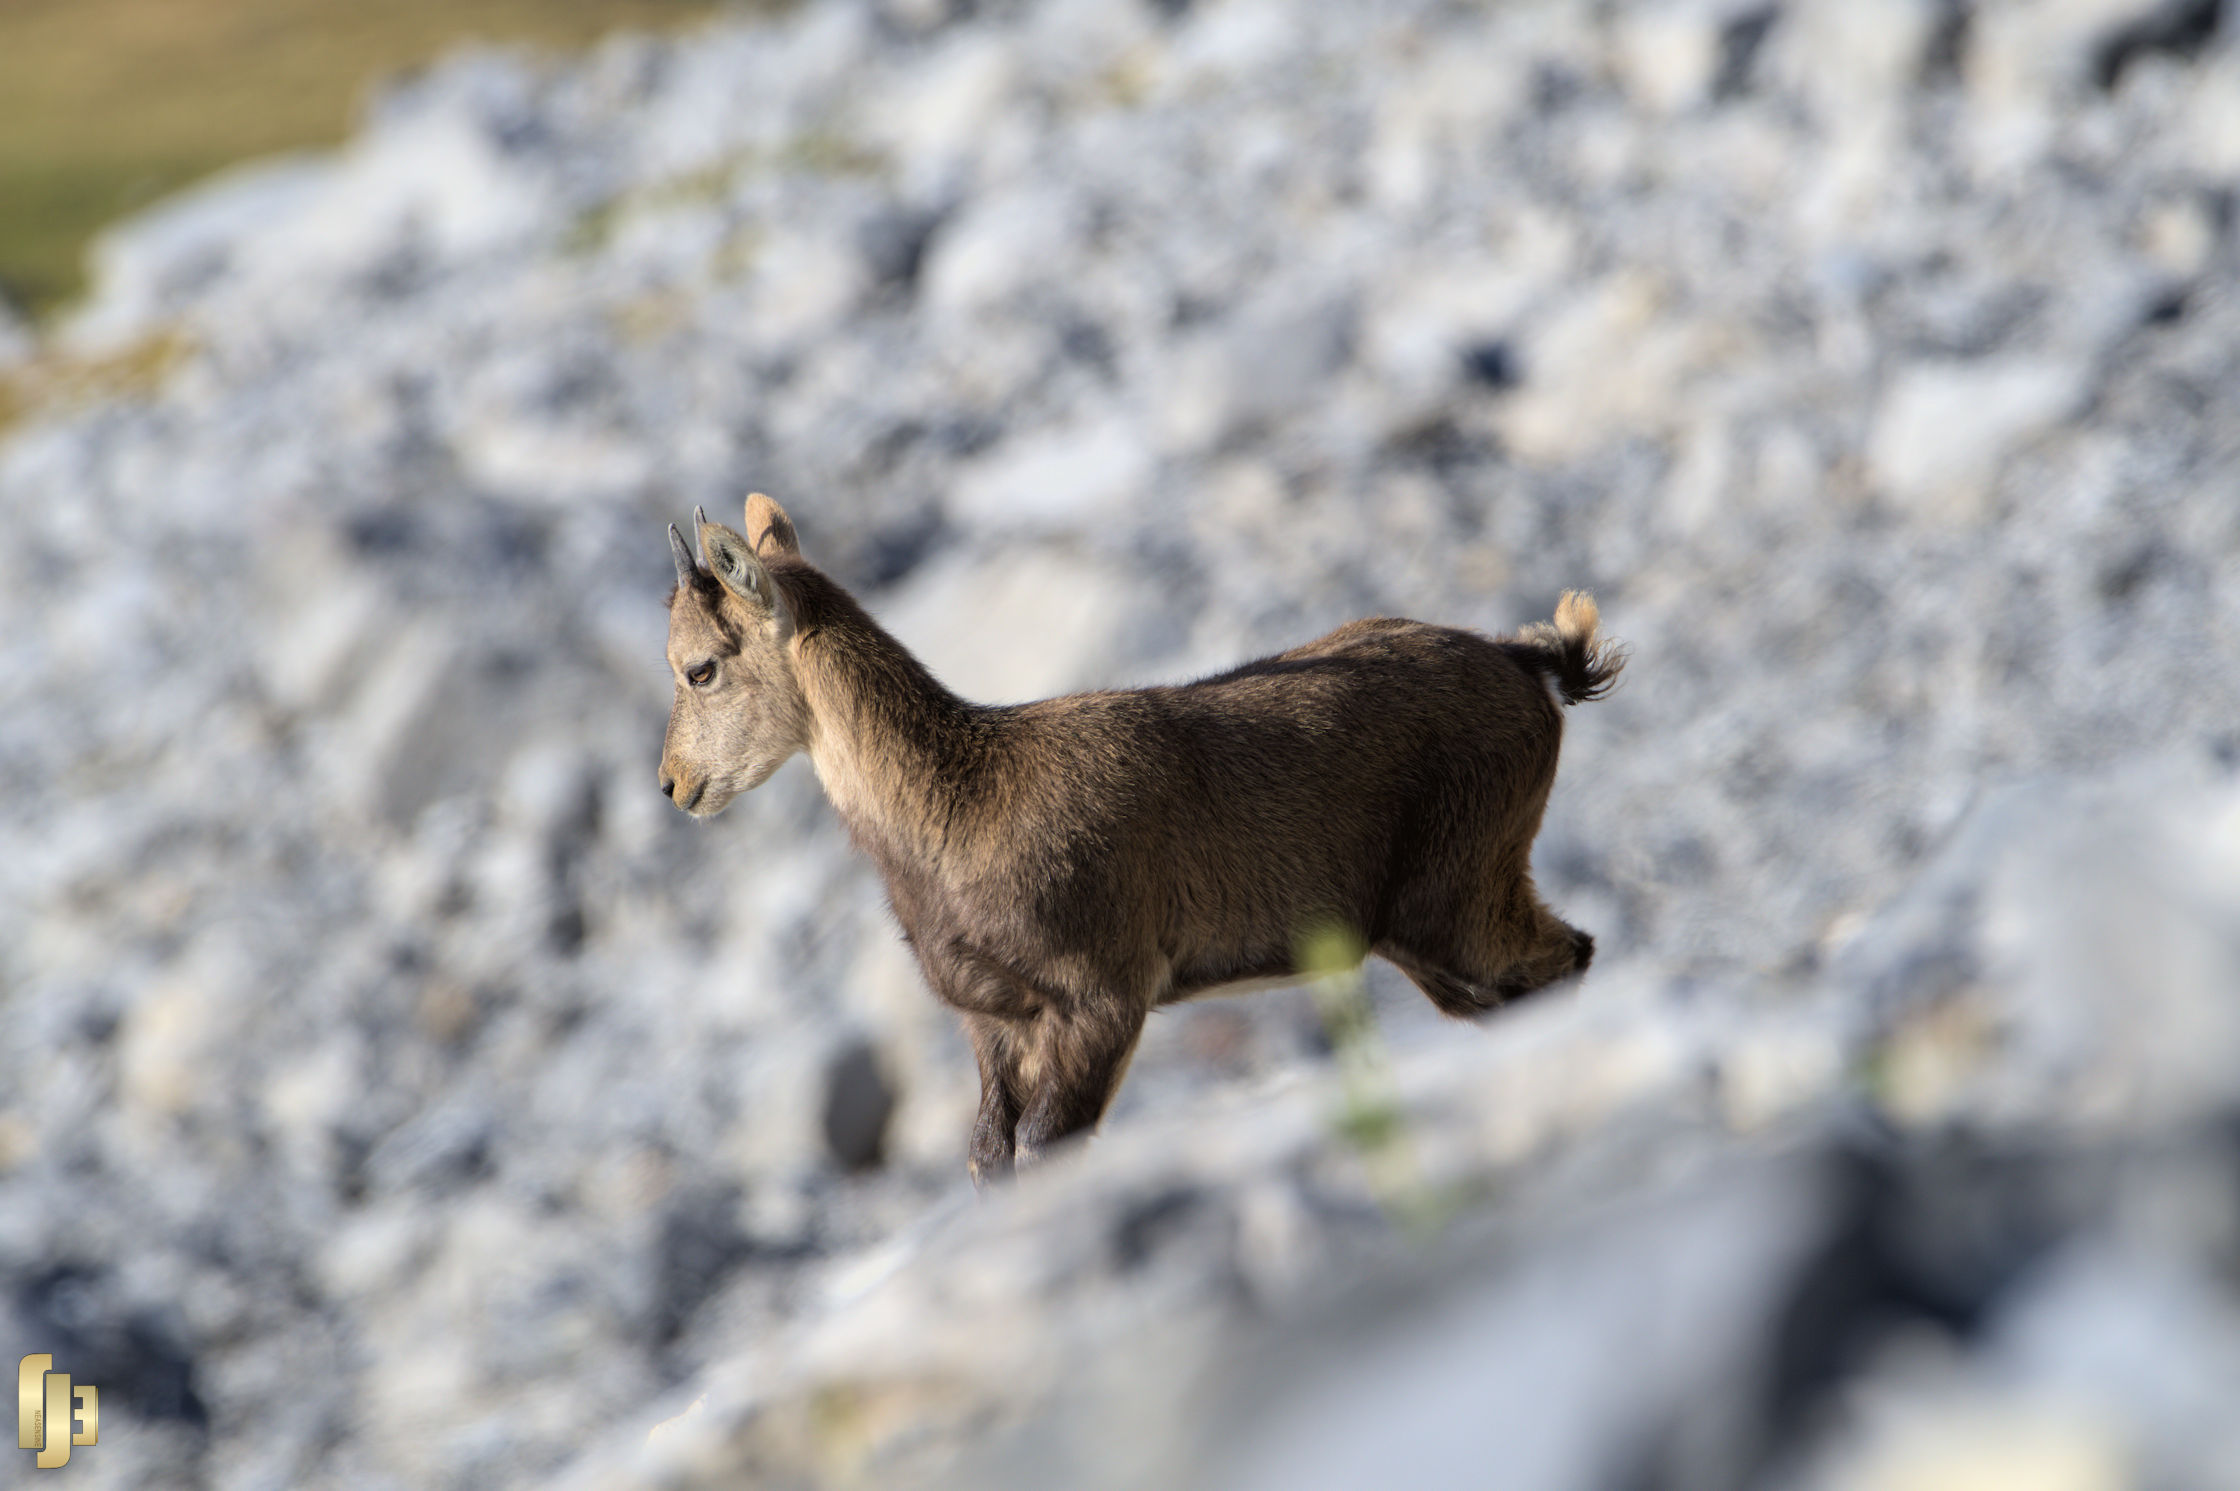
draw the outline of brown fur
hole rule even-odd
[[[975,706],[947,691],[840,587],[800,557],[791,523],[760,493],[747,502],[746,538],[702,520],[706,569],[693,568],[680,539],[668,654],[678,685],[660,772],[664,790],[690,812],[713,814],[798,749],[807,752],[854,839],[879,865],[899,922],[936,994],[961,1013],[978,1055],[983,1091],[970,1168],[982,1180],[1099,1121],[1151,1009],[1229,984],[1297,974],[1303,941],[1334,929],[1400,967],[1449,1015],[1479,1014],[1587,967],[1594,942],[1547,911],[1532,884],[1528,857],[1556,771],[1564,700],[1599,698],[1624,661],[1598,639],[1592,600],[1567,594],[1553,620],[1506,640],[1400,619],[1357,620],[1314,642],[1187,685],[1075,695],[1016,706]]]

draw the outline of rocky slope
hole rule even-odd
[[[2234,1320],[2240,569],[2240,26],[2214,5],[2118,0],[1292,6],[1103,0],[945,10],[835,3],[563,62],[472,53],[391,89],[339,155],[255,166],[123,225],[101,247],[95,296],[40,346],[0,336],[17,418],[0,446],[0,1252],[10,1330],[105,1389],[104,1439],[71,1472],[113,1486],[860,1483],[1340,1484],[1405,1443],[1426,1483],[1899,1485],[1918,1463],[2046,1466],[2032,1485],[2230,1485]],[[1604,948],[1581,990],[1474,1031],[1442,1025],[1394,978],[1370,978],[1388,1052],[1328,1046],[1304,993],[1162,1015],[1101,1142],[987,1204],[958,1194],[974,1077],[801,765],[711,825],[688,824],[656,796],[665,521],[761,487],[788,503],[808,547],[965,692],[989,699],[1193,672],[1375,610],[1506,628],[1586,584],[1635,658],[1619,695],[1576,714],[1537,867],[1549,897]]]

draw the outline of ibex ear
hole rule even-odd
[[[787,515],[777,502],[763,493],[753,493],[745,501],[745,531],[756,554],[765,559],[781,554],[797,555],[799,551],[795,529]]]
[[[767,612],[776,609],[775,591],[767,571],[743,537],[732,529],[717,523],[702,522],[699,532],[700,545],[709,570],[726,589],[754,609]]]

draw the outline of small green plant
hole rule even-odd
[[[1298,967],[1311,978],[1309,988],[1340,1073],[1340,1103],[1333,1119],[1333,1130],[1358,1156],[1377,1204],[1409,1231],[1423,1236],[1437,1230],[1451,1209],[1450,1199],[1424,1183],[1361,969],[1368,950],[1357,933],[1342,924],[1326,923],[1309,929],[1298,941]]]
[[[113,351],[92,357],[74,357],[48,351],[17,367],[0,371],[0,432],[31,416],[106,400],[154,397],[175,367],[194,351],[192,342],[182,330],[168,326]]]

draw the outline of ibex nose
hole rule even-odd
[[[675,778],[665,771],[661,771],[659,778],[660,785],[664,796],[674,799],[676,784]]]

